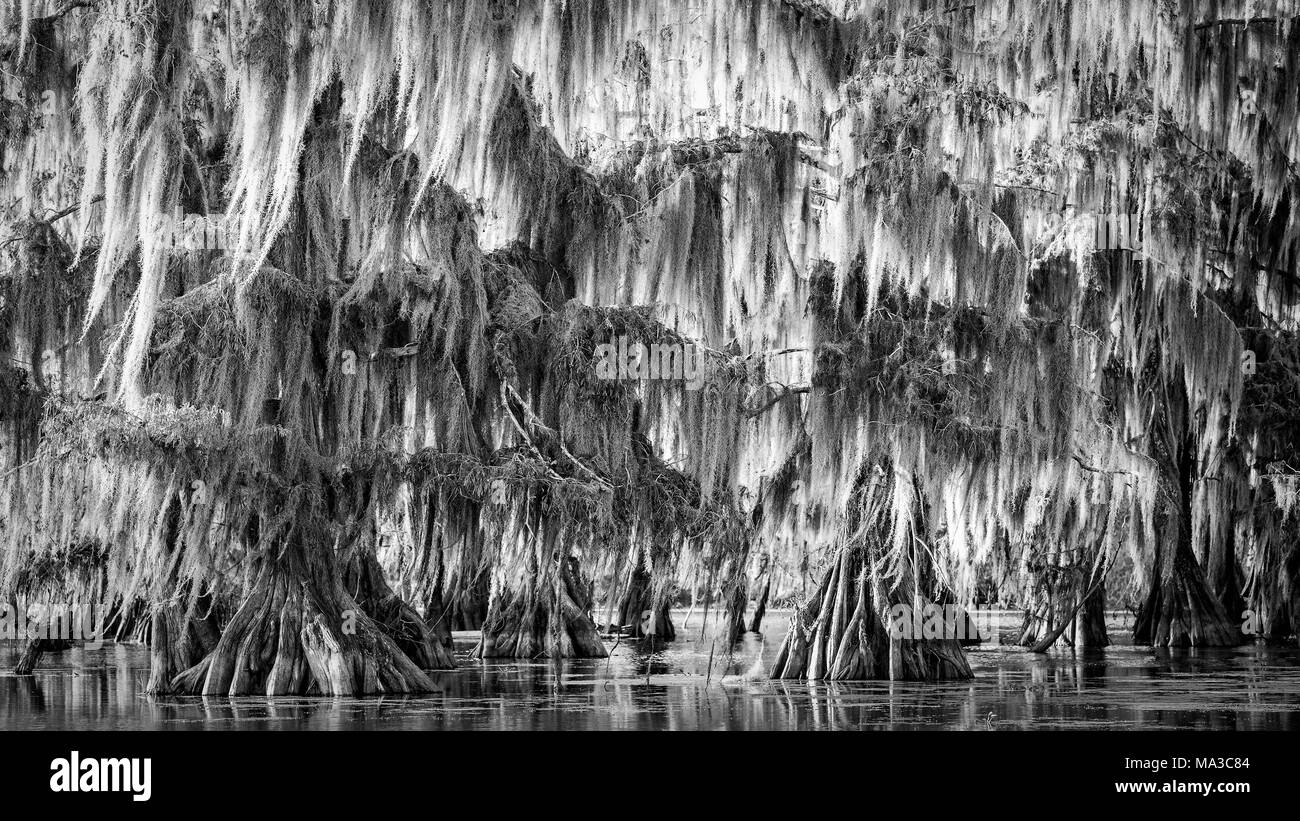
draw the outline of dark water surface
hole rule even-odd
[[[141,693],[148,676],[148,649],[119,643],[46,655],[34,676],[16,677],[10,672],[20,649],[13,641],[0,646],[0,730],[25,729],[516,729],[638,730],[759,729],[1172,729],[1300,730],[1300,648],[1255,645],[1219,650],[1156,651],[1127,645],[1131,624],[1111,621],[1112,639],[1123,643],[1102,651],[1032,654],[1002,643],[968,651],[975,680],[950,684],[773,682],[763,676],[777,651],[789,614],[770,612],[765,636],[749,635],[731,651],[702,634],[698,614],[682,629],[683,613],[674,614],[681,638],[654,653],[623,643],[605,660],[475,662],[466,657],[477,635],[456,634],[459,670],[432,674],[439,692],[417,697],[323,698],[148,698]],[[1013,640],[1018,616],[1009,613],[998,622],[1003,642]]]

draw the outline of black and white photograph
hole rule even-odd
[[[196,804],[337,809],[345,796],[549,797],[570,813],[636,785],[638,800],[712,780],[717,800],[801,802],[946,800],[970,810],[998,796],[1224,811],[1289,800],[1300,696],[1300,1],[1269,0],[0,0],[0,732],[0,783],[44,810],[188,812]],[[292,783],[293,797],[258,798],[270,783]],[[355,779],[319,762],[347,757]]]

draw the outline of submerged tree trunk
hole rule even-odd
[[[1111,645],[1105,622],[1105,585],[1102,581],[1089,593],[1082,594],[1084,599],[1076,614],[1073,629],[1074,646],[1099,649]]]
[[[1246,611],[1242,615],[1242,630],[1248,635],[1273,641],[1283,641],[1292,636],[1300,643],[1300,522],[1273,509],[1266,508],[1255,527],[1256,533],[1255,556],[1244,595]],[[1265,482],[1265,492],[1271,490]],[[1266,503],[1276,504],[1269,498]]]
[[[1283,641],[1292,637],[1300,643],[1300,547],[1292,547],[1281,557],[1276,556],[1280,551],[1277,545],[1268,545],[1262,550],[1264,561],[1253,570],[1247,593],[1249,608],[1243,615],[1243,632],[1272,641]]]
[[[932,602],[902,597],[899,592],[912,589],[910,583],[888,586],[860,552],[843,546],[811,602],[795,614],[770,675],[779,679],[801,678],[811,680],[852,680],[875,679],[929,681],[971,678],[973,674],[959,642],[954,638],[899,635],[890,629],[892,606],[901,604],[916,613]]]
[[[45,653],[62,651],[71,647],[71,642],[63,639],[55,639],[33,638],[28,641],[14,668],[14,675],[31,675]]]
[[[173,680],[183,671],[201,662],[203,658],[214,649],[220,638],[220,632],[211,611],[213,604],[211,597],[204,595],[191,598],[186,607],[172,601],[156,606],[151,618],[150,643],[151,654],[150,675],[145,688],[145,694],[166,694],[171,692]]]
[[[1286,602],[1284,618],[1278,618],[1278,632],[1282,631],[1284,625],[1289,626],[1290,635],[1300,644],[1300,545],[1292,544],[1284,562],[1280,586],[1281,590],[1281,599]]]
[[[1231,646],[1241,643],[1239,627],[1229,620],[1220,601],[1211,593],[1189,546],[1180,539],[1175,545],[1161,544],[1157,546],[1155,573],[1151,588],[1139,612],[1134,629],[1134,642],[1138,644],[1169,647],[1206,646]]]
[[[744,576],[742,572],[735,581],[734,586],[725,592],[725,615],[728,641],[734,643],[740,640],[746,631],[746,627],[744,618],[747,604],[747,590]]]
[[[14,675],[31,675],[45,651],[46,640],[40,639],[31,639],[27,643],[14,668]]]
[[[150,675],[145,688],[145,693],[151,695],[170,693],[172,680],[182,671],[196,664],[201,659],[193,659],[181,648],[182,636],[188,633],[187,621],[180,605],[172,602],[166,602],[156,606],[151,619],[150,642]]]
[[[430,593],[425,604],[424,621],[434,640],[450,653],[453,649],[452,622],[451,610],[447,604],[444,595],[441,577]]]
[[[545,534],[540,559],[535,545],[530,547],[520,589],[502,591],[492,600],[479,643],[472,652],[474,658],[604,658],[608,653],[591,616],[591,588],[582,579],[577,560],[560,551],[560,527],[554,520],[538,524]]]
[[[632,570],[628,581],[619,597],[616,619],[618,629],[626,629],[633,638],[648,638],[661,641],[673,641],[676,637],[676,631],[670,615],[670,603],[665,596],[660,601],[656,601],[651,576],[638,560]]]
[[[1228,617],[1221,601],[1212,593],[1192,548],[1192,488],[1194,464],[1194,445],[1188,441],[1183,446],[1175,468],[1177,472],[1176,481],[1170,480],[1169,508],[1164,518],[1166,532],[1157,541],[1150,589],[1139,611],[1134,630],[1134,643],[1165,647],[1210,646],[1233,646],[1241,643],[1240,627]]]
[[[761,592],[756,603],[749,630],[756,633],[761,632],[762,621],[765,615],[772,584],[772,574],[769,561],[765,554],[759,574],[762,584]]]
[[[471,583],[465,588],[457,590],[454,585],[444,592],[447,620],[450,630],[472,631],[482,629],[487,617],[490,596],[487,584],[485,580]]]
[[[1246,607],[1242,592],[1242,586],[1239,576],[1236,555],[1236,528],[1235,523],[1228,528],[1222,556],[1209,556],[1207,571],[1212,590],[1223,607],[1229,620],[1239,620],[1244,614]]]
[[[748,602],[748,586],[747,571],[751,548],[750,542],[747,538],[742,544],[739,554],[729,559],[722,573],[723,585],[722,593],[726,634],[726,639],[730,644],[740,641],[746,631],[745,621],[744,617]]]
[[[172,690],[172,683],[179,674],[197,664],[217,646],[220,636],[214,613],[214,602],[210,595],[192,595],[195,591],[191,583],[179,581],[173,564],[164,589],[181,591],[179,595],[155,604],[149,616],[150,674],[144,692],[149,695],[169,694]],[[181,509],[178,501],[168,508],[164,537],[171,556],[178,550],[177,538]]]
[[[857,680],[874,679],[930,681],[972,678],[973,674],[960,644],[956,608],[942,606],[952,595],[936,577],[930,553],[914,523],[927,521],[926,505],[913,475],[896,473],[887,462],[860,471],[861,485],[855,490],[846,524],[849,541],[840,544],[814,598],[796,612],[771,672],[773,678],[803,678],[809,680]],[[904,521],[897,517],[897,495],[908,492],[914,509]],[[897,486],[901,481],[910,486],[905,490]]]
[[[1104,647],[1110,644],[1105,625],[1104,602],[1105,596],[1103,579],[1093,577],[1097,568],[1088,568],[1074,561],[1073,557],[1056,553],[1044,560],[1030,561],[1026,569],[1031,582],[1018,644],[1042,653],[1062,639],[1069,645],[1079,647]]]
[[[174,692],[198,695],[348,695],[429,692],[434,685],[425,672],[405,654],[382,626],[369,617],[343,587],[327,550],[307,550],[297,539],[280,554],[261,559],[253,581],[210,654],[172,680]]]
[[[1017,643],[1022,646],[1030,647],[1035,645],[1051,632],[1062,616],[1062,612],[1074,602],[1063,600],[1057,588],[1064,586],[1059,577],[1064,572],[1051,557],[1041,558],[1034,556],[1031,548],[1024,564],[1024,570],[1029,582],[1021,628]]]
[[[455,576],[449,572],[448,563],[449,551],[444,541],[446,535],[437,515],[439,502],[436,496],[425,501],[425,517],[421,537],[425,545],[422,568],[416,577],[422,579],[432,575],[432,581],[424,594],[423,609],[423,619],[434,639],[451,654],[454,650],[453,629],[467,629],[456,625],[457,620],[454,591]],[[481,619],[472,629],[478,629]]]
[[[444,642],[418,613],[392,590],[373,551],[366,546],[360,546],[358,553],[349,564],[345,578],[345,585],[361,608],[392,637],[396,644],[415,664],[424,669],[454,669],[455,661],[450,649],[450,631],[446,635],[448,642]]]

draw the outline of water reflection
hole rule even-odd
[[[684,624],[677,641],[667,645],[618,644],[609,660],[474,662],[467,658],[476,636],[457,634],[460,670],[432,674],[438,691],[417,697],[379,697],[362,699],[148,698],[141,693],[148,676],[148,648],[118,644],[47,655],[33,677],[0,674],[0,729],[493,729],[680,730],[715,729],[963,729],[977,731],[1084,728],[1300,729],[1300,649],[1254,645],[1224,650],[1158,651],[1128,646],[1033,655],[1009,646],[987,646],[969,652],[974,681],[934,684],[887,682],[773,682],[762,676],[778,650],[787,616],[771,613],[766,636],[750,635],[730,649],[701,634],[700,624]],[[19,649],[8,643],[0,648],[0,668],[11,669]],[[1005,636],[1015,633],[1015,616],[1007,616]]]

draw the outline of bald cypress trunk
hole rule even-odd
[[[770,594],[773,574],[769,566],[769,562],[765,554],[759,575],[762,587],[755,606],[749,628],[751,632],[757,633],[761,632],[762,623],[765,615]]]
[[[348,565],[344,578],[344,585],[367,615],[387,633],[413,662],[422,669],[453,669],[456,665],[450,649],[450,631],[441,637],[430,625],[426,617],[421,617],[413,607],[399,597],[388,583],[373,550],[367,545],[360,547]]]
[[[28,640],[14,668],[14,674],[23,676],[32,674],[46,653],[58,652],[71,648],[71,641],[56,639],[33,638]]]
[[[1233,516],[1234,522],[1228,527],[1221,556],[1210,557],[1208,575],[1211,588],[1230,621],[1238,621],[1244,616],[1246,608],[1245,600],[1242,594],[1243,587],[1239,572],[1236,544],[1235,510]]]
[[[255,576],[212,651],[196,664],[176,676],[169,686],[177,693],[214,696],[267,695],[350,695],[428,692],[434,685],[427,675],[345,589],[328,551],[314,549],[295,540],[285,545],[278,555],[266,556],[257,565]]]
[[[648,638],[658,641],[673,641],[676,637],[676,630],[670,614],[670,603],[666,597],[656,599],[651,576],[638,561],[631,571],[630,577],[619,593],[619,604],[616,615],[616,625],[636,639]]]
[[[1239,624],[1229,618],[1220,599],[1212,593],[1192,548],[1193,517],[1192,488],[1195,465],[1195,443],[1188,439],[1174,458],[1164,461],[1176,471],[1166,486],[1172,490],[1163,520],[1163,528],[1158,527],[1150,586],[1135,623],[1134,643],[1161,647],[1214,646],[1232,646],[1242,642]]]
[[[748,602],[746,581],[742,572],[735,581],[734,585],[729,589],[724,591],[724,622],[728,641],[734,643],[740,640],[746,631],[745,614]]]
[[[1098,578],[1099,568],[1095,566],[1096,557],[1085,563],[1078,562],[1076,557],[1058,551],[1048,556],[1034,558],[1025,565],[1030,580],[1022,625],[1017,643],[1040,651],[1062,642],[1068,646],[1101,648],[1110,645],[1105,623],[1105,591],[1104,578]]]
[[[481,3],[169,4],[148,0],[0,5],[0,204],[0,581],[118,600],[125,635],[150,640],[149,692],[211,695],[420,692],[454,662],[452,630],[482,630],[479,657],[602,657],[587,574],[633,554],[606,606],[633,637],[672,640],[671,589],[687,571],[707,578],[705,611],[720,592],[723,640],[760,628],[776,584],[767,565],[747,579],[749,547],[764,538],[774,560],[826,563],[818,592],[800,604],[773,675],[810,679],[949,679],[969,675],[960,636],[894,636],[892,610],[949,607],[983,568],[988,542],[1050,544],[1013,584],[1027,593],[1022,645],[1105,647],[1106,554],[1133,546],[1148,565],[1135,638],[1156,647],[1232,645],[1248,603],[1275,639],[1300,627],[1300,551],[1295,546],[1297,419],[1295,100],[1300,31],[1286,15],[1211,9],[1191,20],[1180,3],[1115,4],[1118,15],[1083,13],[1079,3],[1003,3],[993,7],[807,2]],[[421,525],[450,559],[411,569],[413,492],[446,499]],[[863,471],[886,461],[914,487],[863,497]],[[187,218],[225,224],[214,247],[177,247]],[[1195,534],[1248,509],[1254,518],[1199,556]],[[1098,219],[1094,235],[1053,222],[1065,202]],[[1207,482],[1221,482],[1236,509],[1194,510]],[[53,645],[32,641],[19,664],[29,671]],[[1140,120],[1124,139],[1076,139]],[[1261,476],[1292,486],[1278,498],[1255,490]],[[1044,501],[1031,515],[1018,502],[1030,490]],[[1162,247],[1142,262],[1137,234]],[[397,536],[381,546],[372,532],[381,522]]]
[[[171,692],[173,680],[182,672],[197,664],[214,649],[220,638],[220,632],[213,610],[215,605],[210,596],[190,596],[187,601],[165,603],[155,606],[150,625],[150,675],[145,688],[146,694],[165,694]]]
[[[1090,594],[1086,594],[1084,600],[1077,613],[1073,630],[1073,642],[1076,647],[1098,649],[1105,648],[1111,644],[1106,624],[1105,613],[1105,584],[1102,580]]]
[[[453,650],[452,617],[443,593],[441,578],[426,599],[424,614],[424,621],[434,640],[448,651]]]
[[[922,612],[934,601],[911,599],[886,585],[872,569],[869,560],[857,551],[841,547],[812,601],[797,611],[771,671],[772,679],[837,680],[886,679],[890,680],[933,681],[969,678],[973,675],[959,641],[954,637],[898,634],[893,617],[895,605],[906,607],[909,614]]]
[[[545,535],[538,542],[529,546],[522,577],[500,591],[490,604],[481,639],[472,654],[476,658],[602,658],[608,655],[591,614],[591,586],[582,578],[577,561],[568,554],[562,543],[559,522],[538,522]]]

